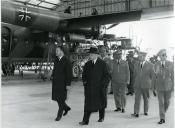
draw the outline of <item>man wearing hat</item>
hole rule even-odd
[[[167,50],[163,49],[159,51],[158,54],[157,54],[160,59],[160,61],[156,62],[154,67],[156,75],[156,82],[154,88],[155,89],[157,90],[159,106],[159,110],[160,120],[158,123],[159,124],[165,123],[165,114],[168,108],[170,103],[171,93],[173,91],[174,87],[174,70],[173,63],[165,59],[167,58],[166,51]]]
[[[90,50],[90,59],[85,65],[83,69],[82,80],[83,78],[84,92],[85,97],[84,106],[84,112],[83,121],[78,123],[81,125],[88,125],[90,116],[92,112],[96,112],[99,111],[99,118],[98,122],[103,122],[104,120],[105,113],[105,109],[107,105],[107,86],[109,82],[110,77],[109,74],[106,63],[101,59],[99,57],[98,49],[93,47],[91,47]]]
[[[131,115],[134,117],[139,117],[140,106],[141,96],[143,96],[144,106],[144,115],[147,116],[148,114],[149,92],[149,91],[152,87],[152,84],[154,76],[153,64],[147,61],[145,61],[145,58],[147,53],[145,52],[138,52],[138,61],[139,62],[135,63],[134,70],[134,78],[135,78],[134,82],[135,98],[134,110],[134,114]]]
[[[123,113],[125,112],[126,98],[125,93],[127,84],[128,84],[130,80],[130,76],[129,67],[127,61],[121,59],[122,53],[122,52],[123,51],[119,50],[115,52],[114,51],[113,56],[114,59],[111,66],[112,72],[112,83],[114,98],[115,102],[116,110],[113,110],[116,112],[121,111]]]

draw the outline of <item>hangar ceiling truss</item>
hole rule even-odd
[[[12,1],[19,4],[23,4],[28,6],[32,6],[37,8],[41,8],[50,10],[54,10],[60,5],[61,1],[59,0],[10,0]]]

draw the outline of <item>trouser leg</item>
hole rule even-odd
[[[108,84],[107,91],[107,93],[111,93],[112,88],[111,84],[111,80]]]
[[[129,83],[128,85],[127,83],[128,93],[132,93],[131,83]]]
[[[63,102],[64,110],[70,109],[70,107],[65,103],[67,102]]]
[[[169,106],[170,102],[171,95],[171,91],[165,91],[164,96],[164,104],[165,112],[166,112]]]
[[[149,89],[142,89],[142,93],[144,102],[144,113],[148,113],[149,103]]]
[[[134,79],[133,74],[134,73],[130,74],[130,82],[127,86],[128,90],[128,94],[129,93],[133,94],[134,92],[134,80],[133,82]]]
[[[88,124],[89,120],[91,113],[90,111],[84,111],[83,122],[87,122]]]
[[[158,91],[158,95],[159,109],[159,113],[160,119],[165,119],[165,114],[164,101],[164,92],[162,91]]]
[[[141,92],[141,89],[135,89],[135,100],[134,109],[134,113],[139,114],[140,108]]]
[[[126,104],[126,97],[125,93],[126,89],[126,85],[122,85],[120,90],[122,91],[120,91],[121,97],[121,108],[125,108]]]
[[[64,108],[64,102],[60,100],[57,100],[58,105],[59,107],[57,115],[57,117],[62,117],[63,112]]]
[[[112,88],[112,82],[110,82],[110,93],[113,93],[113,88],[112,90],[113,86]]]
[[[103,108],[99,110],[99,119],[104,119],[105,113],[105,108]]]
[[[130,92],[133,93],[134,93],[134,76],[132,72],[130,75]]]
[[[116,108],[121,108],[120,103],[120,101],[119,88],[117,87],[118,86],[113,84],[113,91],[114,97]]]

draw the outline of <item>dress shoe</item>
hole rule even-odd
[[[113,92],[109,92],[108,94],[113,94]]]
[[[54,120],[57,121],[58,121],[62,118],[60,117],[58,117]]]
[[[144,113],[145,116],[148,116],[148,113]]]
[[[104,118],[100,118],[98,121],[99,122],[103,122],[104,120]]]
[[[121,111],[121,108],[116,108],[118,109],[114,110],[116,112]]]
[[[70,109],[72,108],[68,107],[63,114],[63,116],[67,115],[68,111],[72,110]]]
[[[83,122],[79,122],[79,125],[88,125],[88,122],[82,121]]]
[[[162,124],[166,122],[164,121],[166,120],[162,119],[158,122],[158,124]]]
[[[127,93],[126,94],[126,95],[130,95],[130,92],[129,92]]]
[[[139,117],[139,114],[133,113],[135,114],[131,114],[132,117]]]
[[[124,113],[125,111],[125,109],[121,109],[121,112]]]

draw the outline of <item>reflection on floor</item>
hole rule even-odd
[[[174,128],[174,108],[173,104],[174,98],[171,99],[171,103],[168,111],[166,115],[166,123],[162,125],[158,125],[157,123],[159,120],[159,115],[158,102],[157,97],[153,97],[152,92],[151,94],[150,101],[149,116],[143,116],[143,100],[141,104],[140,117],[138,118],[132,118],[131,115],[133,112],[134,96],[127,96],[127,100],[126,111],[125,113],[118,112],[114,112],[115,107],[114,102],[113,95],[108,95],[108,106],[106,112],[105,121],[101,123],[97,122],[98,118],[98,112],[91,115],[90,121],[88,126],[79,126],[78,122],[82,121],[83,114],[84,98],[84,94],[83,87],[81,82],[73,82],[71,90],[68,95],[67,103],[71,106],[71,110],[66,117],[64,117],[58,122],[54,121],[58,108],[57,103],[51,100],[51,82],[45,82],[37,80],[13,80],[7,81],[2,82],[2,128],[75,128],[79,127],[94,128]]]

